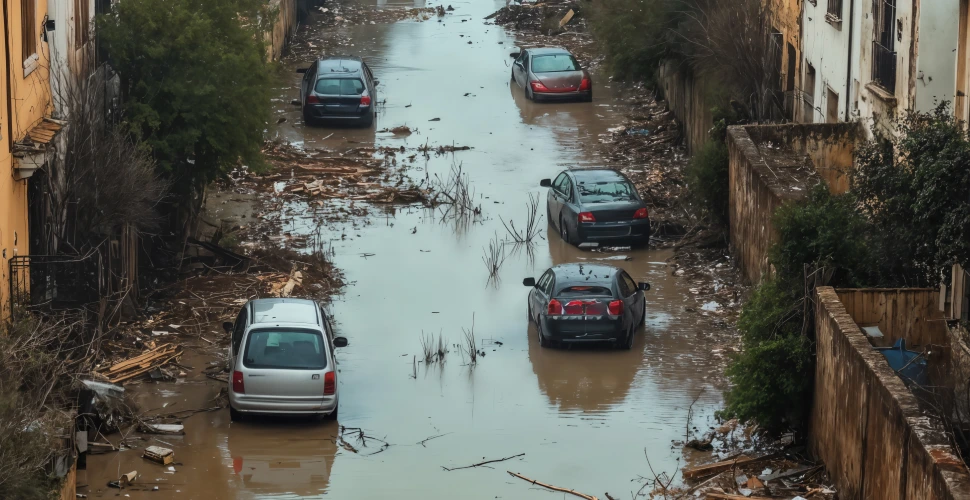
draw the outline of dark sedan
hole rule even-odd
[[[598,169],[565,170],[552,181],[544,178],[539,185],[549,188],[547,199],[547,215],[549,223],[556,227],[564,241],[577,246],[583,243],[604,244],[629,244],[635,247],[648,245],[651,232],[651,226],[647,207],[628,178],[613,170]]]
[[[322,122],[339,123],[351,123],[366,127],[373,125],[377,97],[376,86],[379,82],[375,80],[370,69],[362,59],[348,56],[320,58],[308,68],[301,68],[296,71],[304,74],[301,84],[300,104],[303,111],[304,123],[311,125]]]
[[[525,278],[523,284],[532,288],[528,298],[529,319],[537,325],[538,339],[541,346],[548,346],[550,342],[569,343],[610,342],[625,349],[632,347],[636,330],[643,324],[645,316],[645,301],[643,292],[650,289],[649,283],[637,283],[623,270],[609,265],[572,263],[554,266],[545,272],[537,281],[533,278]]]
[[[574,57],[565,49],[554,47],[524,49],[510,54],[515,60],[512,66],[511,77],[524,89],[527,98],[537,102],[541,100],[573,100],[592,101],[592,83],[589,73],[581,67]]]

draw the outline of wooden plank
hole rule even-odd
[[[715,474],[740,466],[752,465],[761,462],[775,458],[776,454],[770,454],[761,457],[753,458],[749,458],[742,455],[733,459],[691,468],[684,468],[682,472],[684,479],[694,479],[705,476]]]
[[[747,496],[730,494],[711,492],[706,493],[706,498],[710,499],[723,500],[773,500],[772,498],[768,497]]]
[[[130,358],[111,366],[107,371],[107,373],[111,373],[123,370],[133,366],[139,365],[146,360],[150,360],[173,352],[176,348],[173,344],[168,343],[160,345],[156,348],[137,356]]]

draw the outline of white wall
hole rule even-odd
[[[956,72],[959,37],[959,23],[960,13],[958,0],[924,0],[920,3],[918,19],[917,63],[915,81],[915,97],[914,108],[921,111],[928,111],[941,101],[946,100],[953,104],[956,84]]]
[[[861,5],[872,0],[843,0],[843,13],[841,23],[831,23],[826,20],[827,0],[817,0],[816,5],[807,0],[803,4],[802,22],[803,26],[802,53],[804,60],[801,70],[804,83],[808,63],[815,68],[815,89],[801,89],[813,95],[813,101],[815,109],[812,121],[816,123],[825,123],[828,106],[827,97],[829,87],[838,94],[838,115],[840,121],[846,121],[846,102],[851,96],[851,90],[847,85],[850,70],[853,81],[858,79],[858,44],[850,41],[850,30],[854,41],[858,39]],[[851,52],[852,64],[850,69],[848,58]]]
[[[48,6],[49,18],[55,21],[55,30],[48,33],[51,57],[50,66],[51,84],[53,92],[57,93],[59,89],[83,76],[87,76],[86,72],[94,69],[89,65],[93,44],[93,32],[85,46],[78,47],[75,42],[76,38],[75,27],[75,0],[48,0]],[[85,0],[88,4],[89,28],[93,29],[94,25],[95,9],[94,0]],[[64,112],[61,108],[59,100],[55,94],[55,115],[66,119]]]

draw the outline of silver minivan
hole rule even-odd
[[[229,383],[229,403],[232,420],[238,420],[247,414],[287,414],[318,415],[336,418],[338,411],[338,389],[334,348],[347,346],[347,339],[334,336],[330,320],[322,307],[312,300],[288,298],[253,299],[246,303],[233,323],[225,322],[224,327],[231,335],[229,362],[231,377]]]

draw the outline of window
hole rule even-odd
[[[364,83],[359,79],[343,79],[326,78],[316,82],[315,93],[323,95],[361,95],[364,89]]]
[[[625,272],[621,274],[621,282],[623,286],[627,290],[620,290],[623,292],[623,296],[627,297],[634,294],[638,289],[636,282]]]
[[[612,296],[612,292],[608,288],[600,286],[567,286],[556,295],[560,298],[580,298],[585,297]]]
[[[242,339],[245,332],[247,320],[247,309],[245,306],[238,315],[233,325],[231,342],[232,344],[232,354],[234,355],[238,354]]]
[[[88,42],[90,32],[89,23],[90,19],[89,6],[89,0],[75,0],[74,5],[74,20],[75,42],[75,48],[80,48]]]
[[[802,92],[803,108],[803,115],[802,119],[804,123],[813,123],[815,110],[814,100],[816,83],[816,72],[814,67],[806,62],[806,71],[804,84]]]
[[[23,57],[24,63],[36,53],[37,36],[36,29],[36,0],[21,0],[22,39]]]
[[[827,88],[826,107],[827,111],[826,116],[827,123],[837,123],[839,120],[839,95],[830,88]]]
[[[828,0],[827,7],[827,15],[835,18],[836,19],[842,19],[843,4],[842,0]]]
[[[873,0],[873,14],[874,24],[872,70],[872,80],[887,90],[891,93],[895,92],[896,78],[896,59],[894,29],[896,25],[896,0]]]
[[[581,202],[590,203],[636,200],[635,191],[631,184],[625,181],[608,181],[604,182],[587,182],[578,184],[578,190]]]
[[[280,369],[296,369],[319,370],[327,367],[327,360],[323,336],[317,331],[308,330],[272,329],[259,329],[251,331],[248,337],[243,361],[246,368]]]
[[[570,54],[559,54],[557,55],[547,55],[534,57],[532,61],[532,68],[534,73],[560,72],[579,71],[579,66],[575,59]]]
[[[568,199],[571,195],[570,191],[571,183],[569,177],[564,174],[560,174],[553,186],[560,194]]]
[[[537,289],[548,296],[551,295],[552,283],[553,279],[553,275],[552,271],[547,271],[540,279],[537,285]]]

